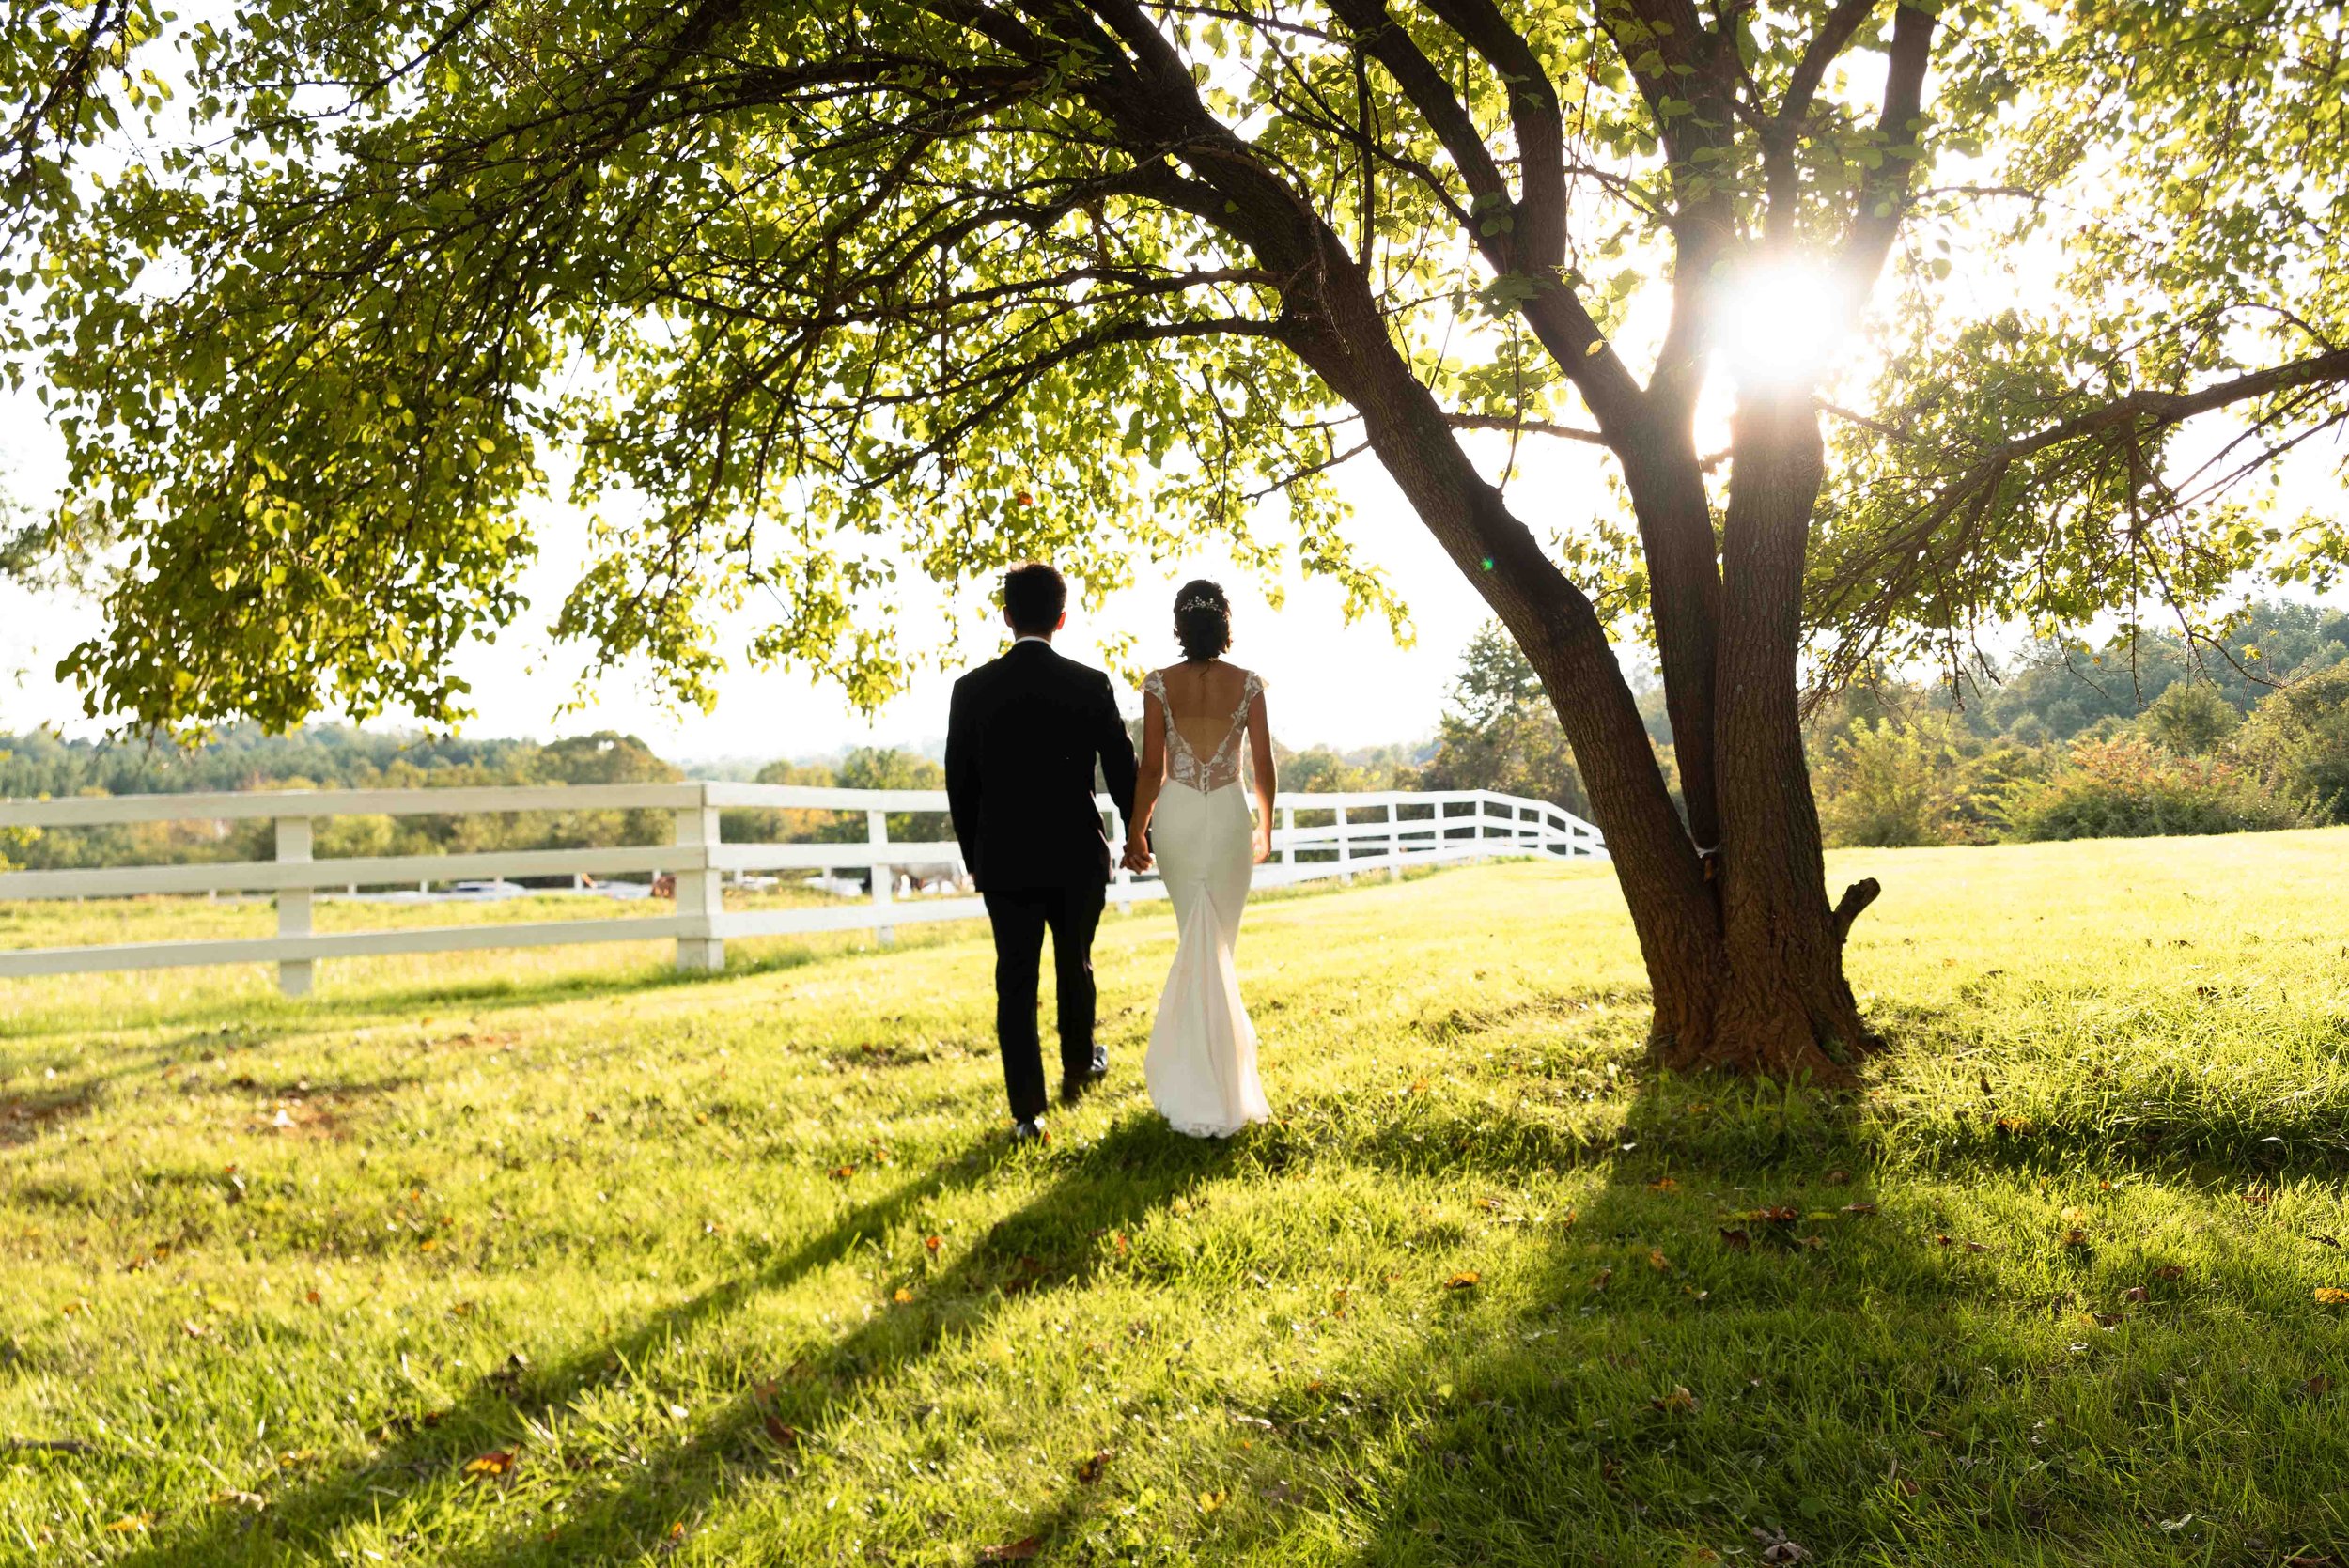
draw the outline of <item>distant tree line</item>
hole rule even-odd
[[[2222,831],[2349,822],[2349,614],[2294,603],[2257,603],[2217,646],[2189,647],[2181,637],[2150,631],[2096,645],[2034,644],[2008,668],[1955,692],[1877,673],[1822,704],[1806,732],[1824,827],[1831,845],[1886,846]],[[298,788],[402,788],[676,782],[684,774],[634,736],[606,730],[544,743],[311,726],[279,737],[240,724],[194,750],[139,740],[70,741],[45,732],[0,736],[0,795],[25,797]],[[1432,741],[1355,749],[1274,747],[1283,789],[1299,792],[1486,789],[1545,800],[1586,816],[1590,808],[1553,706],[1516,642],[1488,625],[1468,645]],[[667,842],[674,829],[666,812],[566,811],[321,820],[315,853],[327,858]],[[0,855],[35,869],[271,858],[270,823],[197,821],[18,832],[0,840]],[[832,762],[775,761],[755,772],[757,783],[879,789],[941,789],[940,763],[901,748],[863,747]],[[863,812],[767,808],[726,811],[723,831],[733,842],[863,843],[870,830]],[[1677,780],[1660,685],[1634,671],[1632,682],[1668,782]],[[953,836],[944,813],[891,812],[886,826],[893,842],[944,842]]]
[[[2304,604],[2257,603],[2217,645],[2189,646],[2182,636],[2150,631],[2094,645],[2035,644],[2001,679],[1952,691],[1883,676],[1854,685],[1814,714],[1808,735],[1823,822],[1830,844],[1886,846],[2221,832],[2349,822],[2349,615]]]
[[[320,788],[445,788],[502,785],[665,783],[683,776],[635,737],[605,731],[542,743],[506,739],[471,740],[314,725],[280,737],[242,724],[194,749],[135,740],[70,741],[45,732],[0,736],[0,795],[39,797]],[[314,852],[323,858],[668,842],[674,820],[666,811],[579,811],[410,816],[353,815],[319,819]],[[181,863],[272,858],[272,827],[268,821],[195,821],[48,830],[19,835],[6,849],[14,862],[38,870],[132,863]]]
[[[2216,832],[2349,822],[2349,613],[2300,603],[2253,603],[2217,643],[2190,644],[2183,636],[2150,630],[2092,645],[2039,642],[1955,692],[1877,672],[1820,705],[1805,736],[1828,844],[1889,846]],[[1588,805],[1559,722],[1530,663],[1498,627],[1488,627],[1470,643],[1432,749],[1421,763],[1335,787],[1488,789],[1546,799],[1584,815]],[[1674,748],[1658,685],[1633,669],[1632,683],[1668,783],[1677,791]],[[1308,786],[1284,768],[1283,785]]]

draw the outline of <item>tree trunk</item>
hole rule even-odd
[[[1734,464],[1723,542],[1725,598],[1716,683],[1718,792],[1725,834],[1719,873],[1721,924],[1729,972],[1705,1064],[1841,1081],[1873,1043],[1843,971],[1843,935],[1858,904],[1841,919],[1827,898],[1821,833],[1803,752],[1798,685],[1803,574],[1824,456],[1815,416],[1805,395],[1794,392],[1742,398],[1734,431]]]
[[[1666,674],[1688,800],[1717,808],[1719,837],[1700,844],[1673,808],[1634,698],[1593,606],[1467,458],[1437,402],[1394,349],[1363,280],[1331,240],[1321,256],[1317,299],[1293,293],[1284,339],[1361,414],[1372,447],[1421,520],[1524,649],[1559,714],[1610,851],[1652,984],[1655,1057],[1672,1068],[1714,1067],[1843,1082],[1868,1040],[1841,968],[1843,926],[1826,900],[1820,834],[1802,753],[1797,675],[1805,547],[1821,472],[1821,441],[1805,399],[1742,412],[1721,570],[1708,560],[1711,522],[1694,451],[1659,429],[1642,454],[1645,499],[1672,515],[1641,518],[1643,534],[1668,542],[1674,563],[1668,614],[1675,626]],[[1691,668],[1690,650],[1711,648],[1711,666]]]

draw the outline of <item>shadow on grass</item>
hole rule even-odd
[[[630,993],[671,991],[786,971],[857,954],[811,946],[771,946],[762,938],[754,952],[732,952],[721,973],[684,971],[659,961],[634,966],[613,965],[532,979],[487,976],[345,991],[332,986],[332,959],[324,960],[330,977],[322,991],[306,998],[193,996],[139,1012],[130,1024],[96,1024],[68,1004],[50,1011],[28,1002],[0,1018],[0,1043],[86,1034],[106,1028],[171,1028],[200,1019],[215,1020],[178,1037],[176,1043],[190,1048],[225,1043],[239,1047],[266,1045],[330,1024],[436,1007],[522,1009]]]
[[[915,1364],[943,1344],[977,1333],[1010,1298],[1085,1283],[1101,1256],[1090,1239],[1103,1226],[1131,1227],[1221,1168],[1227,1151],[1179,1138],[1148,1118],[1130,1117],[1085,1146],[1034,1155],[994,1141],[849,1212],[817,1236],[555,1364],[482,1379],[457,1406],[396,1435],[364,1463],[272,1495],[258,1516],[227,1511],[157,1525],[151,1543],[120,1560],[160,1567],[246,1560],[261,1547],[323,1553],[339,1528],[381,1514],[384,1497],[459,1486],[466,1461],[490,1448],[520,1448],[530,1423],[543,1421],[671,1340],[845,1259],[910,1218],[943,1192],[980,1184],[1012,1161],[1035,1157],[1051,1162],[1050,1183],[1033,1201],[999,1220],[954,1263],[921,1281],[913,1303],[884,1311],[789,1369],[765,1389],[749,1385],[669,1450],[656,1453],[610,1491],[574,1503],[554,1540],[508,1538],[435,1556],[440,1564],[581,1561],[580,1551],[654,1550],[669,1530],[745,1473],[775,1473],[789,1458],[768,1424],[811,1429],[861,1390]],[[552,1457],[525,1450],[524,1464]]]
[[[1867,1098],[1699,1079],[1644,1078],[1617,1135],[1546,1145],[1537,1131],[1488,1126],[1463,1146],[1470,1167],[1507,1176],[1506,1150],[1523,1156],[1517,1177],[1567,1161],[1606,1168],[1605,1184],[1556,1240],[1513,1250],[1516,1273],[1450,1297],[1460,1352],[1422,1369],[1425,1381],[1357,1390],[1350,1405],[1392,1414],[1318,1459],[1328,1492],[1261,1514],[1217,1555],[1272,1560],[1323,1540],[1332,1516],[1358,1524],[1358,1568],[1548,1568],[1554,1563],[2267,1561],[2336,1537],[2316,1516],[2329,1483],[2321,1466],[2283,1466],[2250,1483],[2210,1449],[2210,1430],[2241,1428],[2263,1405],[2248,1365],[2182,1415],[2170,1373],[2197,1356],[2195,1285],[2153,1266],[2169,1245],[2201,1247],[2222,1318],[2274,1289],[2232,1245],[2207,1237],[2106,1238],[2126,1274],[2098,1267],[2095,1246],[1963,1231],[1936,1195],[1953,1173],[1887,1162]],[[1426,1145],[1363,1140],[1338,1157],[1427,1173]],[[2086,1137],[2067,1154],[2035,1149],[2028,1164],[2064,1164],[2078,1184]],[[1300,1443],[1311,1405],[1291,1415]]]

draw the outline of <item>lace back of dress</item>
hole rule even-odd
[[[1244,676],[1240,700],[1229,718],[1227,728],[1220,744],[1204,758],[1194,750],[1178,724],[1161,675],[1155,671],[1145,679],[1144,690],[1157,697],[1161,710],[1170,780],[1204,793],[1238,783],[1240,772],[1240,737],[1244,734],[1249,706],[1262,689],[1259,678],[1252,671]]]

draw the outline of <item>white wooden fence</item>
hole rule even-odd
[[[0,977],[272,961],[288,995],[306,994],[319,959],[674,938],[680,970],[721,970],[726,939],[870,928],[887,942],[899,924],[984,917],[977,896],[896,897],[895,881],[906,867],[962,867],[956,843],[890,841],[888,814],[946,812],[945,793],[700,782],[665,784],[179,794],[0,801],[0,827],[70,828],[165,821],[272,820],[276,858],[272,861],[0,873],[0,900],[265,892],[275,894],[275,937],[0,951]],[[1545,801],[1480,791],[1287,794],[1277,797],[1273,861],[1255,869],[1258,887],[1493,857],[1603,858],[1606,849],[1595,827]],[[519,877],[614,877],[634,873],[675,877],[674,914],[317,934],[312,927],[312,897],[321,891]],[[661,810],[674,812],[674,842],[654,846],[313,859],[313,824],[323,816]],[[869,873],[870,897],[835,906],[726,911],[721,898],[724,874],[847,868]],[[741,807],[864,814],[866,843],[723,843],[720,812]],[[1121,908],[1165,893],[1157,877],[1120,871],[1109,895]],[[1099,800],[1113,846],[1122,845],[1123,826],[1107,799]]]

